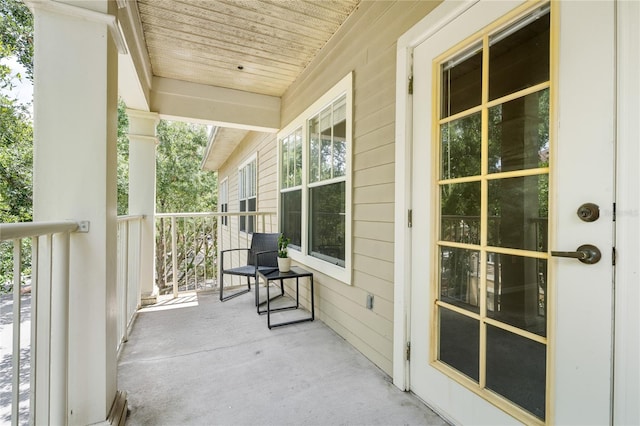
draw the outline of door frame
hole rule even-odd
[[[640,214],[640,192],[637,188],[640,181],[640,152],[636,141],[640,140],[640,124],[636,121],[640,111],[640,86],[636,77],[640,72],[640,29],[640,3],[624,2],[615,6],[617,39],[616,48],[616,114],[617,154],[616,187],[618,206],[616,239],[617,255],[617,277],[615,291],[616,307],[613,328],[614,332],[613,385],[613,421],[632,424],[640,422],[640,410],[634,402],[640,399],[640,372],[637,360],[640,355],[640,314],[640,290],[637,284],[640,268],[636,260],[640,255],[640,227],[638,218]],[[408,214],[412,207],[412,149],[413,115],[412,98],[408,89],[412,75],[412,57],[414,48],[436,33],[479,1],[471,0],[464,2],[446,0],[398,39],[396,59],[395,203],[394,282],[393,384],[405,391],[411,390],[409,364],[406,358],[407,344],[411,334],[411,233]]]

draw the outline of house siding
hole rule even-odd
[[[352,286],[305,266],[314,272],[316,317],[327,324],[388,374],[392,374],[393,353],[394,251],[395,143],[395,91],[396,43],[398,38],[440,3],[429,1],[406,2],[364,1],[320,53],[282,97],[281,128],[286,126],[350,72],[354,75],[353,91],[352,234]],[[238,210],[237,167],[254,153],[258,155],[258,210],[276,212],[278,203],[277,170],[277,143],[275,134],[249,133],[219,171],[219,179],[229,176],[229,210]],[[301,286],[301,304],[308,307],[310,302],[309,290]],[[373,310],[366,309],[367,294],[374,295]],[[272,231],[279,229],[276,222]]]
[[[393,351],[394,201],[395,165],[395,90],[396,42],[400,36],[437,6],[439,2],[372,2],[364,1],[282,98],[282,127],[286,126],[351,70],[354,76],[353,134],[352,267],[352,285],[347,285],[315,271],[316,299],[316,316],[332,328],[388,374],[392,374]],[[372,311],[366,308],[367,294],[375,296]]]

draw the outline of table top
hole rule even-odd
[[[264,277],[269,280],[280,279],[292,278],[308,276],[312,276],[312,273],[300,267],[296,266],[292,266],[289,272],[281,272],[276,268],[269,270],[259,270],[258,273]]]

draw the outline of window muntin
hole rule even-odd
[[[549,92],[551,85],[549,67],[549,9],[540,9],[494,34],[487,32],[470,41],[466,48],[435,62],[441,68],[437,78],[439,99],[434,132],[437,137],[438,195],[439,230],[436,243],[439,269],[435,305],[437,322],[433,331],[437,342],[433,355],[436,365],[444,365],[469,378],[466,384],[481,393],[491,390],[521,409],[544,421],[546,413],[547,270],[549,143]],[[460,374],[451,374],[454,379],[462,380]]]
[[[257,160],[255,157],[239,168],[238,175],[239,207],[239,212],[255,212],[257,205],[257,172],[257,166],[256,168]],[[240,231],[251,234],[254,232],[255,222],[255,216],[245,216],[241,216],[239,221],[240,225]]]
[[[351,283],[351,142],[352,74],[350,73],[283,129],[278,136],[279,152],[280,230],[292,239],[290,255],[293,259],[347,284]],[[297,130],[301,129],[302,165],[300,187],[296,179],[298,167]],[[292,158],[292,140],[295,147]],[[296,243],[299,238],[300,248]],[[321,205],[323,199],[327,204]]]
[[[224,213],[229,211],[228,208],[228,178],[224,178],[220,183],[219,196],[219,211]],[[221,221],[222,225],[227,226],[228,224],[228,216],[222,216]]]

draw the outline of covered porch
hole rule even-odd
[[[161,424],[225,424],[229,425],[292,424],[443,425],[447,424],[412,394],[403,392],[391,383],[390,377],[319,320],[268,330],[265,316],[257,315],[251,294],[220,303],[217,292],[181,293],[178,298],[162,295],[155,305],[141,309],[119,359],[118,368],[119,389],[126,391],[130,411],[127,421],[128,425]]]

